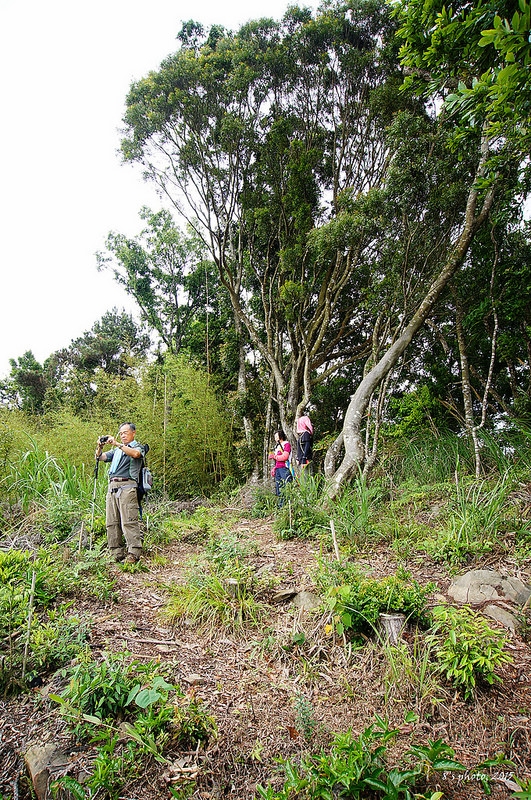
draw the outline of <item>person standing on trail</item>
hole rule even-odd
[[[311,469],[311,464],[313,457],[313,426],[309,417],[305,415],[298,418],[296,424],[298,437],[297,444],[297,463],[304,469]]]
[[[139,560],[142,548],[142,536],[139,517],[139,506],[137,490],[140,471],[145,453],[145,447],[135,440],[136,427],[133,423],[127,422],[120,425],[119,432],[120,442],[111,436],[99,437],[95,454],[98,461],[110,462],[108,477],[109,483],[106,499],[106,523],[108,548],[113,559],[118,562],[135,563]],[[109,444],[114,448],[104,453],[102,449],[104,444]]]
[[[291,454],[291,446],[282,430],[277,430],[274,434],[276,444],[273,452],[269,454],[268,458],[273,459],[275,463],[271,471],[272,476],[275,481],[275,493],[278,498],[278,507],[281,508],[283,504],[283,490],[286,484],[292,481],[292,475],[287,463]]]

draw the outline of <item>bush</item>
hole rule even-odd
[[[336,632],[340,635],[347,632],[355,636],[362,634],[371,634],[378,629],[380,613],[404,613],[409,619],[427,625],[426,601],[428,596],[434,591],[435,585],[429,584],[425,587],[420,586],[417,581],[411,580],[409,574],[402,571],[382,579],[371,578],[363,575],[356,566],[333,563],[321,569],[317,575],[318,585],[327,592],[329,609],[332,611]]]
[[[462,692],[465,699],[470,700],[474,697],[478,683],[482,682],[489,685],[502,680],[494,671],[504,664],[512,662],[512,658],[504,650],[506,639],[504,633],[490,627],[484,617],[475,613],[468,607],[436,606],[432,612],[433,621],[432,628],[435,644],[435,653],[439,669],[452,684]]]

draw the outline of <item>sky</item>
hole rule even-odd
[[[93,0],[89,4],[66,0],[0,0],[0,80],[2,119],[0,126],[0,287],[2,303],[0,318],[0,380],[10,373],[9,358],[17,359],[30,349],[40,363],[91,328],[105,313],[114,307],[135,314],[135,305],[108,272],[97,272],[95,252],[104,250],[107,235],[111,230],[131,236],[141,232],[140,208],[145,205],[156,211],[162,207],[153,187],[143,182],[139,168],[122,164],[118,151],[126,96],[132,83],[158,67],[163,59],[177,49],[176,35],[184,22],[191,18],[208,26],[218,23],[232,30],[251,19],[267,16],[280,20],[290,0],[233,0],[223,4],[212,0],[196,0],[192,4],[179,0]],[[308,0],[299,4],[315,8],[317,4]]]

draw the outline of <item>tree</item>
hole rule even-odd
[[[314,19],[309,11],[291,7],[280,24],[267,19],[247,24],[234,35],[215,27],[205,36],[197,25],[186,25],[180,35],[181,49],[146,78],[133,85],[127,99],[126,132],[121,151],[127,160],[138,161],[203,240],[219,270],[219,278],[231,298],[237,333],[250,343],[270,372],[276,415],[288,431],[298,410],[309,403],[315,382],[322,382],[349,363],[356,363],[370,351],[365,330],[357,324],[364,252],[373,242],[373,232],[358,230],[345,249],[323,257],[323,249],[308,247],[308,233],[341,210],[341,193],[346,187],[354,196],[380,184],[389,159],[382,132],[400,102],[397,90],[400,80],[394,54],[386,46],[392,27],[388,7],[376,0],[355,6],[339,3],[328,7]]]
[[[43,412],[46,393],[49,387],[49,381],[44,367],[35,358],[32,351],[27,351],[18,359],[10,359],[11,372],[8,380],[3,388],[4,398],[10,403],[14,403],[23,411],[34,414],[39,414]]]
[[[90,330],[71,342],[68,347],[55,352],[46,362],[46,366],[50,373],[50,384],[53,388],[57,400],[68,402],[74,410],[79,411],[90,408],[97,391],[97,373],[124,378],[130,376],[138,360],[146,355],[150,345],[149,336],[139,327],[130,314],[113,309],[102,316],[101,320],[97,321]]]
[[[465,261],[475,236],[492,211],[496,194],[501,205],[521,189],[517,179],[527,154],[526,148],[527,132],[526,103],[514,97],[515,105],[510,105],[511,92],[505,82],[499,59],[499,50],[488,51],[486,39],[481,37],[485,24],[495,16],[495,6],[475,5],[459,3],[450,10],[438,2],[427,5],[420,0],[404,0],[397,8],[403,45],[401,51],[402,61],[412,72],[411,85],[433,102],[435,96],[443,100],[440,122],[452,132],[455,152],[462,156],[462,146],[477,146],[477,168],[472,174],[462,225],[448,237],[447,254],[441,269],[399,337],[365,376],[353,395],[346,414],[343,431],[327,454],[326,468],[330,481],[329,493],[333,497],[363,461],[365,456],[361,434],[363,417],[373,391],[395,366],[454,276]],[[345,455],[339,467],[335,469],[341,445],[345,446]],[[492,93],[484,88],[497,83],[498,89]],[[515,79],[511,90],[516,90],[520,80]],[[504,103],[499,102],[502,85]]]
[[[106,244],[109,255],[97,253],[98,269],[111,268],[115,278],[137,302],[143,319],[158,335],[170,353],[177,354],[182,347],[193,318],[211,302],[208,289],[208,278],[213,283],[210,267],[205,258],[205,248],[195,233],[184,234],[175,225],[169,211],[163,210],[155,213],[144,206],[139,215],[146,225],[139,235],[131,239],[122,234],[111,232],[108,236]],[[215,299],[216,285],[211,285],[211,293]]]

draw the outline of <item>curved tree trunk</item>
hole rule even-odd
[[[430,287],[404,331],[383,356],[365,376],[352,396],[346,413],[342,433],[345,452],[342,462],[333,475],[329,477],[326,493],[329,498],[336,497],[345,483],[349,481],[364,460],[364,445],[362,433],[362,423],[371,396],[380,383],[395,366],[415,335],[422,326],[446,286],[463,262],[475,234],[488,216],[494,197],[494,189],[489,189],[479,212],[476,216],[478,196],[475,184],[469,192],[463,229],[451,248],[445,265]],[[478,178],[483,172],[489,144],[484,140],[478,174]]]

